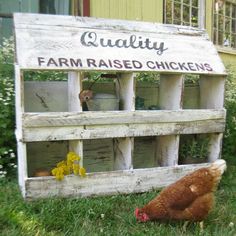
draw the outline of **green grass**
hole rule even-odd
[[[154,191],[142,194],[122,195],[103,197],[76,199],[52,199],[40,200],[32,202],[25,202],[21,197],[16,180],[4,181],[0,182],[0,236],[29,236],[34,235],[41,236],[82,235],[90,236],[97,235],[133,235],[137,236],[146,235],[179,235],[197,235],[236,236],[236,168],[235,161],[232,161],[227,171],[224,175],[216,194],[216,205],[204,223],[204,230],[201,234],[198,224],[194,223],[189,224],[184,232],[183,222],[175,222],[161,223],[157,222],[137,223],[134,217],[134,209],[143,205],[154,197],[159,191]]]

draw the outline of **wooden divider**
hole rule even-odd
[[[184,82],[183,75],[161,75],[159,91],[159,102],[161,110],[178,110],[182,109],[183,102],[183,98]],[[175,135],[170,135],[157,137],[157,147],[156,151],[158,164],[161,166],[174,166],[178,164],[179,141],[179,135],[173,134]]]

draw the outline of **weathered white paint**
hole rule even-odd
[[[213,76],[215,77],[209,76],[201,76],[200,81],[200,108],[203,109],[219,109],[223,108],[224,102],[224,91],[225,81],[225,77],[219,76]]]
[[[161,136],[157,137],[157,147],[156,145],[157,161],[159,166],[176,166],[178,163],[178,159],[179,141],[179,135],[164,135],[166,136]]]
[[[223,137],[223,133],[218,133],[220,134],[209,134],[210,141],[209,142],[209,151],[208,160],[209,162],[213,162],[221,157],[222,143]]]
[[[28,113],[24,113],[22,119],[24,128],[48,127],[71,126],[88,126],[93,125],[130,124],[141,124],[164,123],[185,122],[187,123],[204,121],[211,120],[216,120],[223,121],[225,118],[226,112],[223,108],[221,109],[197,109],[173,110],[149,110],[127,111],[122,111],[80,112],[70,112]]]
[[[205,76],[201,76],[200,81],[200,107],[204,109],[222,109],[224,104],[224,95],[225,77],[219,76],[214,76],[214,77],[203,75]],[[209,134],[209,152],[208,161],[212,162],[221,157],[221,152],[223,135],[222,131],[217,134]]]
[[[160,108],[164,110],[180,110],[183,105],[183,99],[184,79],[183,75],[161,75],[159,91],[159,100]],[[177,165],[178,161],[179,143],[179,135],[165,135],[167,136],[157,137],[157,141],[156,152],[158,164],[162,166],[172,166]]]
[[[79,94],[82,90],[82,86],[83,74],[79,72],[70,72],[68,76],[68,108],[70,112],[76,112],[74,111],[81,112],[82,112],[82,105],[79,99]],[[83,142],[80,140],[73,140],[69,141],[69,151],[73,151],[79,155],[80,157],[80,165],[83,166]]]
[[[68,108],[70,112],[81,112],[82,110],[82,103],[81,105],[78,95],[79,97],[79,94],[83,88],[82,86],[83,74],[79,72],[70,72],[68,75]]]
[[[21,14],[17,13],[13,15],[16,35],[17,51],[17,62],[22,69],[45,69],[82,70],[145,71],[157,71],[179,73],[225,74],[225,69],[215,48],[204,30],[195,29],[187,27],[165,25],[143,22],[134,22],[118,20],[87,18],[67,16],[50,16],[31,14]],[[100,46],[100,42],[103,38],[106,46],[107,40],[111,40],[113,45],[116,42],[118,46],[106,47]],[[93,33],[85,36],[85,43],[82,42],[83,35],[89,32]],[[94,63],[89,63],[89,61],[94,60]],[[124,40],[126,40],[124,48],[123,46]],[[129,45],[134,44],[133,48]]]
[[[25,112],[63,112],[68,111],[68,83],[65,81],[25,81],[25,82],[21,84],[24,86],[24,106]]]
[[[115,138],[113,142],[114,156],[114,160],[113,169],[116,170],[128,170],[133,168],[133,159],[132,161],[133,153],[133,138],[132,138],[126,137],[128,138]]]
[[[178,110],[182,108],[183,102],[182,97],[183,99],[184,80],[184,76],[182,75],[161,75],[160,81],[159,92],[159,100],[160,108],[163,110]]]
[[[93,116],[90,116],[88,125],[86,125],[75,120],[70,124],[66,119],[62,119],[58,122],[54,122],[51,118],[51,126],[48,125],[44,126],[36,123],[32,126],[24,128],[23,136],[22,139],[27,142],[31,141],[56,140],[90,139],[107,138],[129,137],[142,136],[168,135],[173,134],[209,133],[223,132],[225,125],[224,119],[225,115],[225,110],[219,111],[218,115],[213,116],[214,111],[207,111],[208,115],[203,113],[205,111],[193,110],[185,110],[181,111],[169,112],[166,111],[169,116],[168,120],[163,120],[159,119],[167,116],[162,116],[164,112],[152,112],[157,114],[151,118],[153,119],[142,120],[142,116],[138,117],[132,121],[132,116],[129,117],[129,113],[127,113],[127,118],[128,122],[124,122],[118,118],[121,116],[113,117],[113,122],[104,124],[105,116],[102,124],[100,119],[100,123],[96,124],[96,118],[93,124]],[[183,118],[178,118],[179,112],[181,113]],[[110,121],[109,116],[107,116],[107,121]],[[195,116],[194,116],[197,112],[197,111],[201,112]],[[199,117],[200,114],[204,114],[203,117]]]
[[[71,175],[65,177],[64,181],[58,181],[53,177],[48,177],[28,178],[26,181],[26,199],[32,200],[49,197],[82,197],[104,195],[142,192],[151,190],[154,188],[160,188],[169,185],[190,172],[200,168],[209,166],[209,162],[204,164],[192,165],[184,165],[173,167],[162,167],[131,170],[115,171],[110,172],[90,173],[84,178],[79,178],[81,177]]]
[[[116,138],[119,136],[112,136],[116,139],[113,140],[114,158],[114,170],[121,170],[132,169],[133,167],[133,159],[132,161],[133,153],[133,149],[134,141],[131,134],[131,136],[126,136],[124,139],[122,134],[121,138]],[[134,73],[123,73],[125,74],[120,74],[116,82],[116,92],[121,101],[120,100],[121,108],[121,109],[125,111],[124,113],[130,112],[134,112],[135,108],[135,86],[134,77],[135,77]],[[123,130],[123,127],[117,127],[119,131]],[[106,124],[110,124],[106,116]],[[109,132],[112,130],[111,128],[108,128]],[[108,133],[106,131],[104,129],[104,133]],[[114,130],[114,128],[112,132],[116,133]],[[117,119],[117,122],[121,122],[120,120],[118,121]]]
[[[130,111],[134,111],[135,109],[135,79],[134,81],[135,74],[133,73],[123,73],[122,75],[121,73],[116,84],[116,88],[118,92],[120,100],[121,100],[121,110]]]
[[[21,189],[22,195],[25,196],[25,191],[26,193],[25,186],[25,181],[27,178],[27,170],[26,149],[26,144],[22,142],[22,130],[23,132],[22,125],[22,114],[24,111],[24,98],[23,93],[24,95],[23,80],[23,76],[20,70],[19,66],[15,65],[15,75],[16,79],[15,86],[15,97],[16,121],[16,125],[17,127],[15,131],[16,137],[18,141],[17,144],[17,149],[18,169],[18,182]]]

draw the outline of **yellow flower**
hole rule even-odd
[[[57,180],[60,180],[64,179],[64,171],[63,167],[57,167],[53,169],[52,168],[52,172],[51,170],[53,176],[55,176]]]
[[[67,155],[67,162],[71,162],[80,160],[80,157],[74,152],[69,152]]]
[[[77,175],[81,172],[79,172],[80,168],[80,165],[78,163],[74,162],[73,165],[73,172],[76,176]]]
[[[58,163],[57,164],[56,166],[59,167],[66,165],[66,162],[64,160]]]
[[[64,174],[67,175],[71,174],[71,170],[70,166],[66,165],[63,166]]]
[[[82,177],[86,176],[86,172],[85,168],[81,167],[80,167],[79,163],[80,157],[74,152],[69,152],[66,157],[66,160],[60,161],[62,162],[57,163],[56,167],[52,169],[52,175],[56,177],[57,180],[63,180],[65,175],[70,175],[68,174],[74,173],[75,175],[79,175]]]
[[[60,181],[64,179],[64,175],[62,174],[58,174],[54,177],[56,177],[56,179]]]
[[[79,170],[79,174],[81,177],[85,177],[86,175],[86,169],[83,167],[82,166]]]

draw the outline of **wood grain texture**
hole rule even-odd
[[[226,113],[225,109],[187,109],[185,110],[156,110],[158,111],[150,110],[128,111],[100,111],[92,112],[94,111],[84,112],[55,112],[33,113],[23,113],[22,117],[23,123],[24,128],[48,127],[71,126],[85,126],[96,125],[129,124],[148,124],[159,123],[190,122],[188,123],[209,120],[221,120],[225,118]]]
[[[40,198],[53,197],[81,197],[105,195],[118,194],[124,194],[148,191],[154,188],[160,188],[168,185],[174,182],[186,174],[199,168],[209,166],[209,162],[204,164],[176,166],[174,167],[162,167],[131,170],[117,171],[94,173],[89,173],[84,179],[77,176],[70,175],[65,177],[64,181],[58,181],[53,177],[46,177],[28,178],[26,181],[26,199],[31,200],[35,200]]]
[[[16,41],[17,62],[21,69],[40,69],[80,70],[121,71],[156,71],[174,73],[215,74],[225,74],[225,68],[214,46],[204,30],[181,26],[157,24],[153,23],[106,19],[66,16],[48,16],[46,15],[15,13],[14,18]]]
[[[82,112],[82,105],[79,99],[78,98],[78,94],[82,91],[82,87],[83,73],[77,72],[69,72],[68,77],[68,110],[72,112],[74,111],[81,112]],[[83,166],[83,141],[79,140],[73,140],[69,141],[69,150],[74,152],[81,157],[79,162],[80,166]]]
[[[183,106],[183,103],[184,77],[183,75],[161,75],[160,79],[159,96],[160,104],[160,108],[164,110],[181,110]],[[159,166],[174,166],[178,163],[179,143],[179,135],[173,134],[175,135],[168,135],[157,137],[156,156]]]
[[[122,121],[122,116],[118,116],[120,112],[115,113],[111,112],[109,119],[108,112],[106,118],[100,119],[96,125],[96,120],[98,117],[98,113],[80,123],[79,120],[80,116],[76,119],[69,119],[69,115],[63,116],[55,122],[47,116],[44,121],[45,114],[32,114],[32,121],[29,114],[23,114],[27,117],[23,117],[24,125],[23,135],[22,139],[26,142],[33,141],[71,140],[76,139],[90,139],[124,137],[147,136],[178,134],[203,133],[214,133],[223,132],[225,127],[225,110],[214,111],[204,110],[202,112],[198,110],[187,110],[183,111],[167,111],[151,112],[146,110],[146,114],[153,113],[152,119],[143,120],[143,116],[135,115],[135,120],[131,114],[129,117],[129,113],[125,113],[127,117],[123,117],[124,121]],[[57,120],[60,115],[53,115],[56,120]],[[167,120],[163,119],[167,114],[169,115]],[[144,111],[141,111],[141,115],[145,113]]]
[[[209,76],[203,75],[205,76],[201,76],[200,85],[200,107],[204,109],[220,109],[224,107],[224,96],[225,78],[221,76],[217,76],[213,79]],[[213,134],[215,133],[211,134],[208,135],[209,141],[209,151],[208,160],[209,162],[213,162],[217,159],[221,157],[222,144],[223,136],[223,132],[219,132],[221,133]]]

